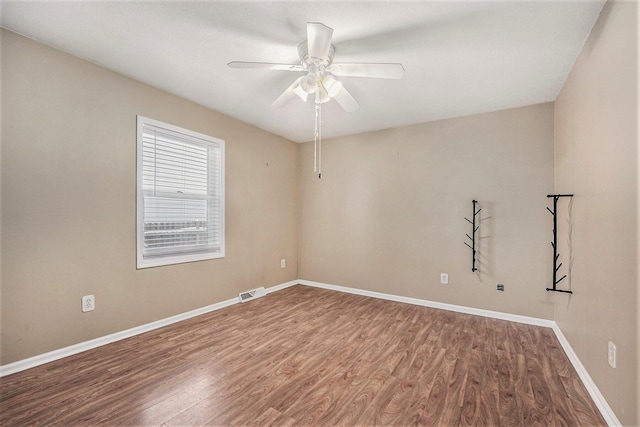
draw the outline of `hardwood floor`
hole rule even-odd
[[[363,425],[480,425],[497,426],[568,425],[597,426],[605,423],[563,351],[552,330],[543,328],[297,285],[245,304],[239,304],[0,379],[0,425],[158,425],[169,426],[222,425],[272,425],[276,426]]]

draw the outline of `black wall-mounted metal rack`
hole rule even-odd
[[[557,279],[558,271],[562,265],[562,263],[558,263],[559,256],[557,245],[557,210],[558,200],[563,197],[573,197],[573,194],[554,194],[550,195],[547,195],[547,198],[553,198],[553,211],[547,207],[547,209],[553,216],[553,240],[551,244],[553,248],[553,282],[552,288],[546,288],[546,291],[558,292],[572,294],[572,290],[565,290],[557,289],[557,284],[567,277],[566,274],[559,279]]]
[[[467,234],[465,235],[471,240],[471,244],[464,242],[472,251],[472,267],[471,271],[474,272],[478,270],[476,267],[476,252],[477,254],[476,245],[476,233],[479,227],[479,220],[477,223],[476,218],[482,208],[476,210],[476,205],[479,203],[475,200],[472,200],[473,208],[473,215],[471,220],[465,217],[465,218],[472,226],[472,231],[471,235]]]

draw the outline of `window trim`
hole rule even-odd
[[[222,258],[225,256],[225,141],[217,138],[139,115],[137,115],[136,150],[136,239],[137,255],[136,259],[137,269],[162,266]],[[143,253],[144,245],[144,203],[143,180],[143,130],[145,125],[153,126],[175,132],[219,146],[221,150],[220,163],[220,236],[221,240],[219,250],[204,252],[196,252],[181,254],[171,254],[154,256],[145,258]]]

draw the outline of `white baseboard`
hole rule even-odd
[[[433,308],[493,318],[531,325],[547,327],[551,328],[555,323],[555,321],[531,317],[500,312],[469,307],[437,302],[414,298],[358,289],[304,280],[298,280],[298,283],[315,287],[371,297]]]
[[[554,321],[553,329],[568,358],[571,362],[594,402],[600,411],[603,417],[609,426],[623,426],[617,418],[615,414],[603,396],[574,351],[566,338],[557,324]]]
[[[564,350],[597,407],[609,426],[621,426],[621,424],[584,367],[555,321],[488,310],[474,308],[407,297],[305,280],[295,280],[270,287],[266,289],[267,294],[274,292],[299,284],[336,291],[416,305],[493,318],[537,326],[550,327],[556,335]],[[87,341],[15,362],[0,367],[0,377],[12,374],[117,341],[217,310],[239,303],[238,298],[233,298],[204,307],[112,334]]]
[[[188,319],[200,315],[221,309],[235,304],[239,302],[238,298],[236,297],[197,309],[156,321],[87,341],[14,362],[6,365],[0,366],[0,377],[15,373],[76,354],[153,330]],[[291,281],[266,289],[267,294],[282,289],[295,285],[299,281]]]
[[[281,290],[298,284],[301,283],[297,280],[296,280],[284,283],[283,283],[266,289],[267,294]]]
[[[504,320],[536,326],[549,327],[553,330],[568,357],[598,409],[609,426],[622,426],[619,421],[574,351],[555,321],[474,308],[407,297],[334,285],[306,280],[299,280],[298,283],[314,287],[388,300],[457,312]]]

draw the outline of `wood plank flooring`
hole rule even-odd
[[[550,328],[543,328],[297,285],[244,304],[236,305],[0,379],[0,426],[36,425],[183,426],[219,425],[242,426],[416,425],[437,426],[481,425],[492,426],[574,425],[589,426],[606,425]]]

